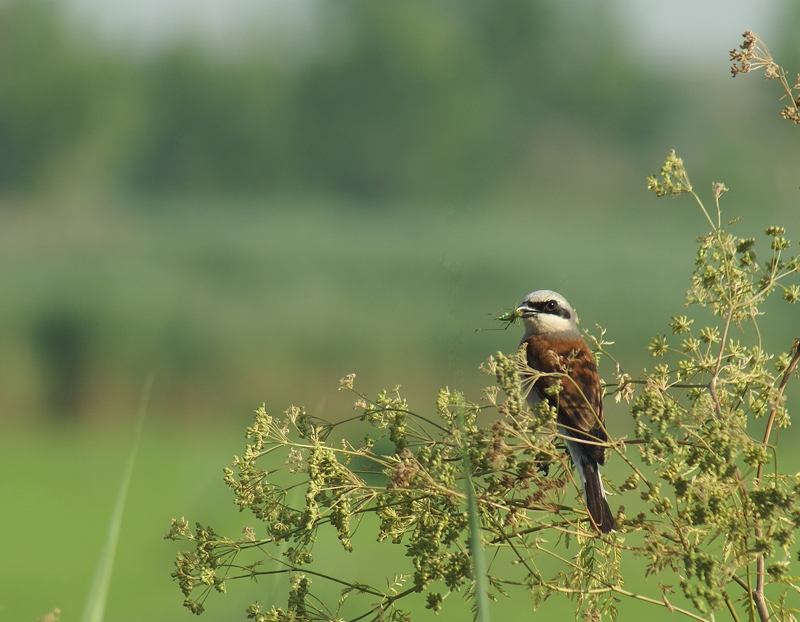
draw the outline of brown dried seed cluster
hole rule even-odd
[[[758,36],[748,29],[743,35],[744,39],[743,43],[739,46],[741,51],[735,49],[730,51],[730,58],[734,63],[731,68],[731,72],[734,77],[740,73],[749,73],[756,49],[756,45],[759,40]]]
[[[785,93],[784,97],[790,100],[791,104],[784,107],[780,112],[781,117],[800,125],[800,95],[795,95],[795,91],[800,90],[800,75],[798,75],[794,87],[790,86],[786,79],[786,73],[783,68],[774,61],[767,47],[753,31],[747,30],[743,35],[744,39],[739,48],[730,51],[730,58],[733,62],[731,72],[734,77],[741,73],[746,73],[763,68],[765,79],[776,79],[780,81]]]
[[[797,107],[800,106],[800,97],[795,101],[795,106],[786,106],[782,109],[780,113],[781,117],[785,119],[790,120],[796,124],[800,124],[800,109]]]

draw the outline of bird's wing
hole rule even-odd
[[[586,440],[594,442],[606,442],[608,438],[603,425],[602,391],[596,364],[587,344],[579,336],[574,339],[546,339],[534,337],[528,340],[527,355],[529,366],[541,372],[557,375],[539,377],[534,386],[540,397],[546,400],[558,410],[557,420],[567,433],[577,440]],[[605,462],[604,446],[584,444],[583,449],[601,465]],[[558,394],[552,395],[545,390],[559,383],[562,388]]]

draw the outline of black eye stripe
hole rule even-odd
[[[545,300],[547,301],[535,302],[527,302],[528,306],[534,308],[541,313],[544,313],[558,316],[568,320],[571,319],[571,315],[570,311],[560,306],[556,300]]]

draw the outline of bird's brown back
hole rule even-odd
[[[604,420],[601,388],[597,367],[592,354],[584,340],[579,336],[572,338],[557,338],[534,335],[527,340],[527,355],[528,365],[535,370],[549,374],[567,374],[569,379],[562,376],[542,376],[536,382],[533,389],[558,410],[557,422],[565,428],[566,432],[577,440],[584,439],[598,442],[606,442],[608,437],[602,424]],[[584,449],[599,464],[605,464],[605,450],[603,446],[584,444]],[[548,395],[544,390],[560,382],[563,388],[557,395]]]

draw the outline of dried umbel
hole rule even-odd
[[[661,197],[666,195],[677,196],[684,193],[692,193],[692,187],[682,159],[677,156],[673,149],[669,153],[657,176],[651,176],[647,178],[648,190],[653,190],[657,196]]]
[[[782,108],[779,115],[800,125],[800,95],[794,94],[800,91],[800,74],[798,74],[794,85],[790,87],[785,70],[774,61],[765,43],[752,31],[748,30],[743,35],[744,39],[739,48],[730,51],[730,58],[733,62],[731,72],[734,77],[738,75],[761,69],[765,71],[765,79],[778,79],[785,93],[784,98],[788,99],[790,103]]]

